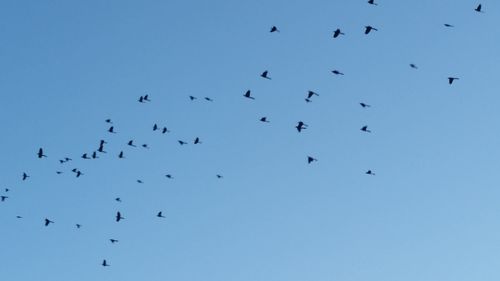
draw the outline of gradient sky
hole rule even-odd
[[[338,281],[439,281],[500,280],[500,194],[498,176],[500,153],[498,74],[500,70],[499,1],[482,1],[484,13],[475,13],[476,1],[429,0],[415,1],[378,0],[379,6],[368,5],[365,0],[305,1],[200,1],[0,1],[0,121],[1,127],[0,194],[10,197],[0,204],[0,264],[2,281],[137,280]],[[108,140],[107,153],[96,160],[83,160],[79,156],[96,150],[101,139]],[[131,138],[138,144],[148,143],[150,150],[125,146]],[[310,104],[303,101],[309,89],[320,94]],[[154,122],[172,131],[165,135],[152,131]],[[293,128],[300,119],[310,126],[300,134]],[[107,117],[113,120],[117,134],[108,134]],[[152,103],[138,104],[139,95],[149,94]],[[380,30],[364,36],[364,25],[372,25]],[[346,35],[333,40],[331,32],[340,27]],[[36,159],[37,148],[43,147],[48,158]],[[120,210],[127,219],[116,224],[115,212]],[[260,79],[259,74],[268,69],[272,80]],[[85,175],[77,179],[70,169],[79,168]],[[449,76],[461,77],[452,86],[446,84]],[[369,135],[358,130],[366,124],[373,132]],[[75,160],[67,164],[58,164],[64,156]],[[256,100],[242,97],[249,88]],[[345,73],[344,77],[331,74],[333,68]],[[308,166],[306,155],[319,159]],[[56,222],[44,228],[44,217]],[[193,138],[200,137],[203,144],[192,145]],[[360,108],[359,102],[371,104],[371,109]],[[281,33],[268,33],[275,24]],[[166,219],[154,217],[162,209]],[[32,177],[21,182],[23,171]],[[257,120],[267,115],[269,125]],[[105,268],[100,265],[105,258],[111,266]],[[177,140],[191,142],[181,148]],[[364,175],[371,168],[377,176]],[[108,238],[121,240],[112,246]],[[123,149],[126,159],[116,157]],[[199,98],[190,102],[189,94]]]

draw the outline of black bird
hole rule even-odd
[[[265,71],[260,75],[261,77],[266,79],[271,80],[271,79],[268,75],[268,71],[267,70]]]
[[[162,132],[162,134],[164,134],[168,132],[171,132],[166,128],[168,127],[163,127]]]
[[[101,153],[106,153],[108,152],[104,151],[104,146],[102,145],[100,145],[97,151]]]
[[[11,190],[8,188],[3,189],[6,191],[4,192],[9,192]]]
[[[104,146],[102,145],[106,144],[108,143],[104,140],[100,140],[100,146]]]
[[[86,154],[88,153],[84,153],[81,157],[81,158],[86,159],[92,159]]]
[[[317,159],[313,157],[309,156],[307,158],[308,164],[313,163],[311,162],[317,161]]]
[[[16,218],[18,219],[22,219],[24,217],[17,215]]]
[[[118,156],[118,157],[122,159],[122,158],[126,158],[124,157],[124,153],[125,152],[121,151]]]
[[[371,133],[371,132],[368,128],[367,126],[363,126],[360,130],[366,132]]]
[[[364,108],[369,107],[371,107],[371,105],[363,103],[363,102],[358,103]]]
[[[133,140],[131,140],[126,144],[133,147],[135,147],[137,146],[133,144]]]
[[[481,12],[479,13],[484,12],[482,10],[482,6],[480,3],[475,9],[476,12]]]
[[[76,226],[78,229],[82,227],[81,226],[80,224],[76,224]]]
[[[161,218],[165,218],[165,216],[163,216],[162,211],[161,211],[157,213],[157,217]]]
[[[369,169],[366,173],[365,171],[365,174],[370,175],[375,175],[375,173],[370,170]]]
[[[97,152],[95,150],[92,154],[92,158],[95,159],[100,158],[97,156]]]
[[[149,101],[150,103],[151,99],[150,101],[149,96],[147,93],[144,97],[144,101]]]
[[[149,146],[146,144],[142,144],[142,147],[148,149],[149,149]]]
[[[124,219],[126,218],[122,217],[121,213],[118,211],[116,215],[116,222],[118,222],[123,219]]]
[[[168,174],[164,176],[167,177],[169,179],[173,179],[173,176],[171,174]]]
[[[272,26],[270,30],[271,33],[276,32],[280,32],[276,26]]]
[[[298,132],[301,132],[302,130],[307,128],[307,126],[304,122],[300,121],[299,120],[297,127],[296,125],[296,130],[297,128]]]
[[[455,80],[459,80],[459,78],[455,77],[448,77],[448,83],[451,85],[454,81]]]
[[[411,68],[415,69],[419,69],[418,68],[415,64],[411,63],[412,64],[409,64]]]
[[[259,119],[260,121],[265,123],[269,123],[269,120],[268,122],[267,117],[263,117]]]
[[[64,172],[60,171],[56,171],[56,174],[62,174]]]
[[[106,119],[105,121],[106,123],[113,124],[111,119]]]
[[[365,32],[363,33],[368,34],[372,31],[372,30],[377,31],[379,30],[371,26],[365,26]]]
[[[108,132],[112,133],[116,133],[114,130],[114,126],[111,126],[108,130]]]
[[[202,143],[199,138],[200,137],[196,137],[194,141],[194,144],[201,144]]]
[[[198,98],[195,97],[190,95],[189,97],[192,102],[194,100]]]
[[[0,201],[3,202],[10,197],[6,196],[0,196]]]
[[[154,124],[153,129],[153,131],[156,131],[158,128],[157,124]]]
[[[314,96],[318,96],[320,95],[313,91],[308,91],[307,99],[310,99]]]
[[[107,262],[105,258],[102,263],[102,266],[105,267],[110,266]]]
[[[82,172],[78,170],[77,172],[76,170],[76,176],[77,178],[81,176],[82,175],[84,174]]]
[[[373,1],[375,0],[368,0],[368,3],[372,5],[379,5]]]
[[[47,156],[43,154],[43,149],[41,148],[39,148],[39,150],[37,154],[38,158],[47,157]]]
[[[453,25],[449,24],[444,24],[445,27],[455,27]]]
[[[112,244],[119,242],[119,240],[113,239],[109,239],[111,243],[114,243]]]
[[[334,32],[333,34],[333,38],[336,38],[341,35],[346,35],[342,32],[341,31],[341,30],[337,28]]]
[[[181,140],[178,140],[178,143],[181,145],[185,145],[188,143]]]
[[[55,223],[54,222],[46,218],[45,217],[45,221],[44,225],[47,226],[51,223]]]
[[[312,102],[312,100],[308,98],[305,98],[306,103],[308,103]]]
[[[213,102],[213,99],[212,99],[208,97],[203,98],[208,101]]]
[[[145,97],[141,96],[140,97],[138,100],[140,103],[144,103],[144,98]]]
[[[120,202],[122,202],[120,197],[118,197],[114,199],[116,200],[115,201],[122,203]]]
[[[247,90],[245,94],[243,96],[250,99],[255,99],[255,98],[251,96],[251,91],[249,90]]]
[[[223,178],[223,176],[219,174],[218,174],[215,176],[219,179]]]
[[[141,180],[137,180],[137,184],[138,183],[142,184],[144,182]]]
[[[343,75],[345,74],[337,70],[334,70],[330,72],[334,73],[332,74],[339,75]]]
[[[31,177],[24,172],[22,176],[22,180],[24,181],[25,180],[29,177]]]

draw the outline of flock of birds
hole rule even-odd
[[[84,153],[79,157],[85,160],[101,158],[100,156],[107,153],[105,146],[109,143],[105,140],[100,140],[97,150],[90,153]],[[299,134],[307,129],[308,125],[302,121],[298,121],[295,128]],[[152,130],[160,132],[163,134],[170,133],[167,127],[162,127],[157,124],[153,124]],[[308,91],[305,99],[306,103],[310,103],[314,97],[318,97],[320,95],[313,91]],[[111,119],[106,119],[105,122],[109,124],[108,133],[113,134],[118,134]],[[39,148],[35,156],[40,159],[48,158],[43,148]],[[138,103],[145,103],[152,102],[149,95],[147,94],[138,98]],[[364,34],[366,35],[379,30],[373,26],[367,25],[364,30]],[[333,33],[332,37],[335,39],[346,34],[338,27]],[[4,195],[0,195],[0,202],[4,202],[9,199],[8,192],[11,190],[4,188]],[[125,219],[121,212],[117,211],[113,219],[118,223]],[[85,174],[77,168],[70,169],[77,179]],[[56,222],[48,217],[43,220],[43,226],[48,227]],[[259,76],[264,79],[272,80],[269,71],[265,70]],[[251,90],[247,90],[242,97],[252,100],[256,99],[252,95]],[[74,160],[68,156],[58,160],[60,164],[65,164]],[[451,85],[460,78],[456,77],[447,77],[448,84]],[[318,161],[314,156],[307,156],[307,163],[309,164]],[[30,176],[27,172],[22,172],[21,181],[29,180]],[[129,140],[126,145],[134,148],[139,146],[133,140]],[[365,133],[372,133],[366,124],[359,129]],[[483,13],[483,6],[480,4],[473,10],[479,13]],[[122,149],[116,156],[120,159],[125,158],[125,153]],[[280,32],[277,26],[272,26],[269,32],[274,33]],[[164,219],[163,211],[158,211],[155,215],[157,218]],[[258,120],[263,123],[270,123],[268,117],[262,117]],[[360,101],[359,105],[363,108],[367,108],[372,107],[368,104]],[[201,138],[197,137],[191,142],[194,144],[201,144]],[[110,266],[106,258],[100,263],[104,267]],[[335,75],[345,75],[341,71],[337,70],[330,71]],[[184,140],[178,140],[179,145],[183,146],[189,143]],[[367,170],[364,174],[373,176],[376,174],[371,170]],[[114,244],[120,241],[112,237],[109,242]],[[379,5],[373,0],[369,0],[367,4],[374,5]],[[213,102],[214,100],[209,97],[204,97],[204,101]],[[149,149],[148,144],[141,144],[141,148]],[[188,96],[191,101],[198,99],[198,97],[192,96]],[[164,176],[169,179],[173,179],[173,175],[167,174]],[[413,64],[408,65],[414,69],[418,69],[417,65]],[[451,28],[455,26],[447,23],[443,26]],[[75,227],[79,229],[83,226],[76,222]],[[224,177],[220,174],[215,175],[219,180]],[[121,202],[121,197],[116,197],[115,202]],[[56,171],[57,174],[62,174],[62,171]],[[137,180],[138,183],[144,183],[140,180]],[[22,216],[17,216],[18,219],[22,219]]]

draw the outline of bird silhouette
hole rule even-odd
[[[272,26],[270,30],[270,33],[279,32],[280,32],[278,28],[276,26]]]
[[[0,201],[3,202],[10,197],[6,196],[0,196]]]
[[[455,80],[459,80],[459,78],[455,77],[448,77],[448,82],[451,86]]]
[[[255,99],[255,98],[251,96],[251,91],[249,90],[247,90],[245,94],[243,96],[250,99]]]
[[[47,157],[47,156],[43,154],[43,149],[41,148],[40,147],[37,154],[38,158]]]
[[[117,223],[118,222],[123,219],[125,219],[121,214],[119,211],[116,213],[115,219]]]
[[[137,147],[135,146],[137,145],[133,144],[133,140],[131,140],[126,144],[132,147]]]
[[[204,98],[206,101],[213,102],[213,98],[212,100],[210,97],[206,97]]]
[[[364,173],[368,175],[373,175],[374,177],[375,173],[373,172],[371,171],[373,170],[369,170]]]
[[[22,176],[22,180],[24,181],[31,176],[28,175],[24,172]]]
[[[137,180],[137,184],[138,183],[142,184],[144,182],[141,180]]]
[[[119,240],[115,239],[109,239],[112,244],[119,242]]]
[[[454,27],[454,25],[448,24],[444,24],[445,27]]]
[[[346,35],[338,28],[334,31],[333,36],[333,38],[336,38],[341,35]]]
[[[120,159],[126,158],[124,157],[124,153],[125,152],[121,151],[118,156]]]
[[[104,267],[111,266],[107,263],[106,259],[104,259],[101,265]]]
[[[375,0],[369,0],[368,3],[372,5],[379,5],[373,1]]]
[[[143,101],[149,101],[150,103],[151,99],[150,101],[149,96],[150,95],[146,94],[143,99],[145,100]]]
[[[367,126],[363,126],[360,130],[366,132],[371,133],[371,132],[368,128]]]
[[[166,174],[165,177],[169,179],[173,179],[173,176],[170,174]]]
[[[119,197],[115,198],[116,203],[117,202],[120,202],[121,204],[122,201],[120,197]]]
[[[157,213],[157,217],[161,218],[165,218],[165,216],[163,216],[162,211],[161,211]]]
[[[153,131],[156,131],[158,129],[158,125],[156,124],[154,124],[153,127]]]
[[[296,127],[297,131],[300,132],[304,129],[308,128],[307,127],[307,126],[304,122],[300,121],[299,121],[297,126]]]
[[[111,119],[106,119],[105,122],[110,124],[114,124],[113,123]]]
[[[310,99],[314,96],[319,96],[319,94],[315,93],[317,92],[311,91],[309,90],[308,92],[307,99]]]
[[[363,33],[368,34],[372,31],[372,30],[377,31],[379,30],[373,27],[368,25],[369,26],[365,26],[365,32]]]
[[[192,102],[194,100],[198,98],[195,97],[190,95],[189,97]]]
[[[149,149],[149,148],[148,144],[142,144],[143,149],[144,148]]]
[[[267,70],[263,72],[262,72],[261,76],[260,74],[261,77],[266,79],[271,80],[271,79],[268,75],[269,72]]]
[[[307,156],[307,160],[308,164],[313,163],[311,162],[317,161],[317,159],[313,157],[309,156]]]
[[[419,69],[418,68],[415,64],[411,63],[412,64],[409,64],[411,68],[415,69]]]
[[[222,179],[224,177],[222,175],[218,174],[215,176],[219,179]]]
[[[97,152],[95,151],[93,152],[91,157],[93,158],[91,159],[96,159],[100,157],[97,156]]]
[[[187,143],[187,142],[180,140],[178,140],[178,142],[182,147],[182,145],[186,145]]]
[[[370,107],[372,106],[370,105],[362,102],[358,103],[362,106],[361,107],[365,108]]]
[[[117,133],[114,131],[114,126],[111,126],[108,130],[109,133],[115,133],[113,134]]]
[[[268,117],[262,117],[258,120],[265,123],[269,123],[268,119],[266,118]]]
[[[86,159],[92,159],[86,154],[88,153],[84,153],[81,157],[81,158]]]
[[[199,138],[200,137],[196,137],[194,141],[194,144],[201,144],[202,143]]]
[[[331,72],[336,75],[343,75],[345,74],[337,70],[332,70]]]
[[[81,224],[77,224],[75,225],[79,230],[81,228]]]
[[[475,9],[476,12],[482,13],[483,12],[482,9],[482,4],[479,4]]]
[[[45,226],[49,226],[49,224],[54,223],[54,222],[46,218],[45,219],[45,223],[44,224]]]
[[[162,132],[162,134],[164,134],[168,132],[171,132],[166,128],[168,127],[163,127]]]
[[[62,174],[64,172],[60,171],[56,171],[56,174]]]

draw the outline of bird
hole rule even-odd
[[[137,147],[135,146],[137,145],[133,144],[133,140],[131,140],[126,144],[133,147]]]
[[[118,156],[120,159],[125,158],[124,156],[124,152],[122,151],[121,151]]]
[[[79,224],[74,225],[79,229],[80,227],[81,229],[81,225]]]
[[[165,218],[165,216],[163,216],[162,211],[161,211],[157,213],[157,217],[161,218]]]
[[[269,72],[267,70],[265,71],[260,75],[261,77],[266,79],[271,80],[271,79],[268,75]]]
[[[269,120],[268,122],[267,117],[262,117],[258,120],[265,123],[269,123]]]
[[[47,157],[47,156],[43,154],[43,149],[41,148],[40,147],[37,154],[38,158]]]
[[[144,97],[142,96],[140,96],[138,100],[140,103],[144,103]]]
[[[126,218],[122,217],[121,213],[118,211],[115,218],[116,222],[118,222],[123,219],[124,219]]]
[[[144,97],[144,101],[149,101],[150,103],[151,99],[150,101],[149,96],[147,93]]]
[[[111,126],[108,130],[109,133],[116,133],[114,130],[114,126]]]
[[[408,65],[410,66],[410,67],[414,69],[418,69],[418,67],[414,64],[412,63]]]
[[[277,32],[281,32],[279,30],[276,26],[272,26],[270,30],[270,33]]]
[[[368,4],[375,5],[379,5],[373,1],[375,0],[368,0]]]
[[[22,219],[24,217],[17,215],[16,218],[18,219]]]
[[[162,132],[162,134],[164,134],[168,132],[171,132],[166,128],[168,127],[163,127]]]
[[[143,149],[144,148],[149,149],[149,148],[148,144],[142,144]]]
[[[297,128],[298,132],[301,132],[302,130],[307,128],[307,126],[304,122],[300,121],[299,120],[297,127],[296,125],[296,130]]]
[[[206,101],[213,102],[213,98],[212,100],[210,97],[206,97],[204,98]]]
[[[114,199],[116,200],[115,201],[122,203],[120,202],[122,202],[120,197],[118,197]]]
[[[102,263],[102,266],[105,267],[110,266],[107,262],[105,258]]]
[[[197,98],[191,95],[189,97],[192,102],[193,100],[197,99]]]
[[[112,244],[119,242],[119,240],[115,239],[109,239]]]
[[[0,201],[3,202],[10,197],[6,196],[0,196]]]
[[[374,171],[373,173],[372,170],[369,170],[365,172],[365,174],[370,175],[375,175]]]
[[[6,191],[4,192],[9,192],[11,190],[8,188],[3,189]]]
[[[60,171],[56,171],[56,174],[62,174],[64,172]]]
[[[137,180],[137,184],[138,183],[142,184],[144,182],[141,180]]]
[[[314,96],[319,96],[319,94],[315,93],[317,92],[311,91],[309,89],[308,94],[306,99],[310,99]]]
[[[368,129],[368,126],[364,126],[359,130],[370,133],[372,132]]]
[[[158,125],[156,124],[154,124],[153,127],[153,131],[156,131],[158,129]]]
[[[444,24],[445,27],[454,27],[454,25],[448,24]]]
[[[173,179],[173,176],[171,174],[168,174],[164,176],[169,179]]]
[[[92,154],[92,158],[95,159],[100,158],[97,156],[97,152],[95,150]]]
[[[476,12],[478,12],[482,13],[483,12],[482,9],[482,4],[479,4],[475,9]]]
[[[313,157],[309,156],[307,156],[307,160],[308,164],[313,163],[311,162],[317,161],[317,159]]]
[[[106,119],[105,122],[110,124],[114,124],[113,123],[111,119]]]
[[[81,158],[86,159],[92,159],[86,154],[88,153],[84,153],[81,157]]]
[[[362,106],[361,107],[365,108],[370,107],[372,106],[370,105],[362,102],[358,103]]]
[[[199,138],[200,137],[196,137],[194,141],[194,144],[201,144],[202,143]]]
[[[308,98],[305,98],[306,103],[308,103],[312,102],[312,100]]]
[[[455,77],[448,77],[448,82],[451,86],[454,81],[455,80],[459,80],[459,78]]]
[[[218,174],[215,176],[219,179],[223,178],[223,176],[219,174]]]
[[[254,100],[255,98],[251,96],[251,91],[249,90],[247,90],[245,94],[243,96],[247,98],[252,99]]]
[[[330,72],[334,73],[332,74],[339,75],[343,75],[345,74],[337,70],[334,70]]]
[[[49,226],[50,223],[54,223],[54,222],[46,218],[45,219],[45,223],[44,224],[45,226]]]
[[[22,180],[24,181],[25,180],[29,177],[31,177],[24,172],[22,176]]]
[[[77,178],[81,176],[82,175],[84,174],[82,172],[78,170],[77,172],[76,170],[76,176]]]
[[[188,143],[181,140],[178,140],[178,143],[181,145],[185,145]]]
[[[333,38],[336,38],[341,35],[346,35],[338,28],[334,31],[333,36]]]
[[[372,30],[377,31],[379,30],[373,27],[368,25],[369,26],[365,26],[365,32],[363,33],[368,34],[372,31]]]

